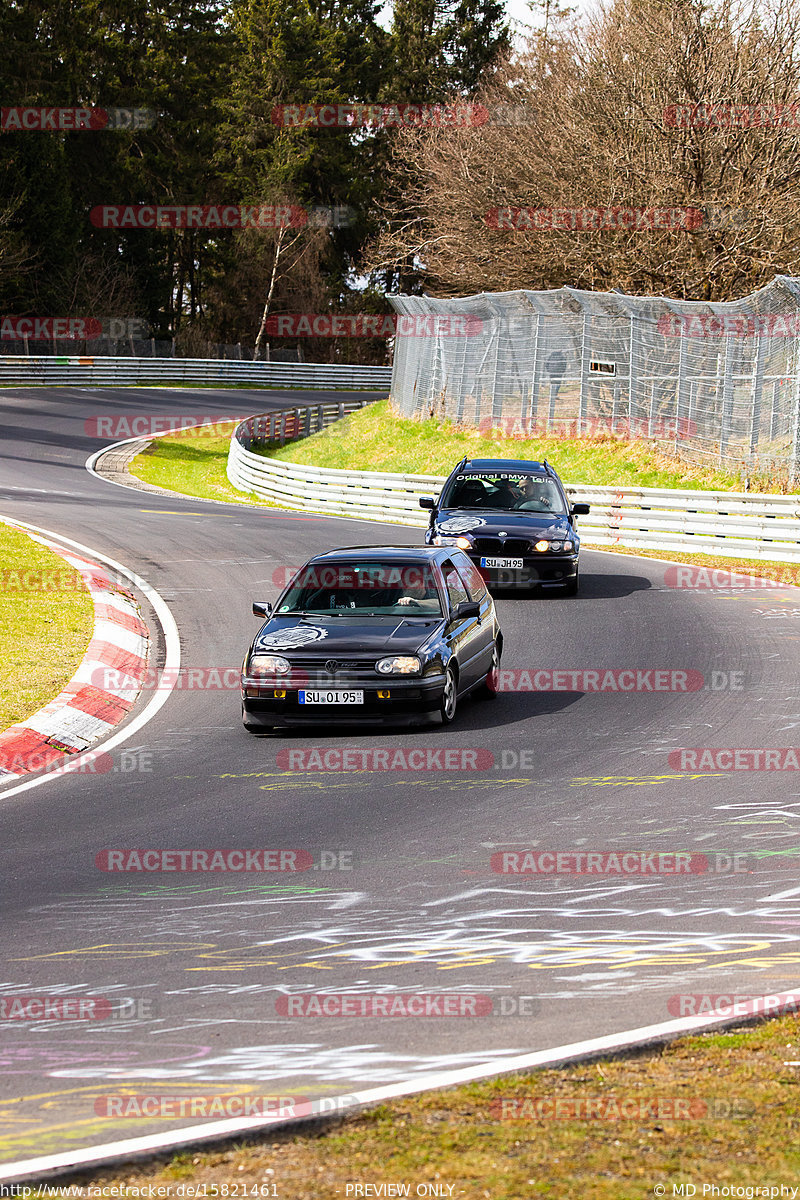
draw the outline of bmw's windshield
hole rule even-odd
[[[470,472],[457,475],[450,483],[441,497],[439,508],[472,510],[481,509],[496,509],[564,515],[566,510],[558,487],[553,480],[542,474],[520,471],[488,472]]]
[[[292,613],[321,613],[352,615],[442,615],[441,603],[433,572],[427,562],[382,562],[354,560],[312,564],[303,569],[294,581],[277,609],[277,615]]]

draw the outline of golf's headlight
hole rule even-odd
[[[432,540],[434,545],[439,546],[455,546],[466,550],[472,548],[472,543],[470,539],[464,536],[451,536],[436,534]]]
[[[534,546],[534,549],[539,552],[545,552],[550,549],[550,541],[543,539],[536,542]]]
[[[392,656],[380,660],[376,665],[377,671],[384,675],[401,675],[418,674],[421,670],[421,662],[418,656]]]
[[[288,660],[281,656],[264,654],[256,654],[251,657],[248,673],[252,676],[272,676],[288,674],[291,670],[291,665]]]

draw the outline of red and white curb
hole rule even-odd
[[[46,779],[84,764],[91,771],[91,762],[98,752],[85,753],[92,744],[110,735],[116,726],[128,715],[142,687],[130,685],[130,678],[143,683],[147,669],[149,634],[132,593],[112,580],[101,562],[113,568],[116,576],[140,588],[154,606],[165,633],[168,660],[164,667],[179,665],[180,655],[177,627],[165,602],[154,589],[118,563],[78,543],[47,531],[26,523],[2,517],[0,522],[21,530],[50,549],[79,570],[92,596],[95,620],[92,640],[75,675],[62,692],[53,700],[30,717],[0,733],[0,785],[47,769],[47,774],[22,785],[23,789]],[[172,692],[170,687],[154,698],[140,717],[113,739],[113,745],[123,740],[153,716]],[[116,677],[127,683],[116,687],[98,686],[102,682]],[[13,793],[3,790],[4,798]]]

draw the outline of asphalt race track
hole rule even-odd
[[[800,801],[794,770],[681,772],[668,755],[683,747],[791,747],[798,744],[797,652],[800,592],[690,590],[669,586],[663,562],[583,551],[581,593],[576,599],[499,597],[498,608],[505,637],[504,670],[631,668],[702,672],[707,685],[694,692],[505,691],[493,702],[466,701],[450,729],[381,729],[252,738],[241,727],[237,690],[183,685],[115,757],[113,773],[64,776],[29,790],[1,789],[0,885],[5,966],[0,994],[132,998],[121,1019],[88,1021],[0,1021],[0,1163],[196,1124],[197,1119],[119,1117],[109,1096],[332,1096],[668,1020],[692,1009],[669,998],[695,994],[759,995],[800,989],[800,888],[795,864]],[[162,593],[180,629],[183,668],[237,668],[257,626],[250,602],[274,598],[288,568],[333,545],[419,542],[415,529],[154,496],[112,485],[87,473],[83,464],[104,443],[86,435],[83,422],[96,416],[150,413],[242,414],[333,397],[329,394],[193,390],[18,389],[3,394],[0,513],[74,539],[125,564]],[[315,868],[301,873],[106,873],[94,865],[97,852],[110,848],[300,848],[314,855]],[[495,851],[534,850],[705,854],[710,869],[677,874],[507,874],[491,869]],[[288,996],[343,992],[491,996],[493,1013],[470,1016],[281,1016]],[[278,765],[276,755],[285,749],[489,750],[493,767],[424,770],[308,771]]]

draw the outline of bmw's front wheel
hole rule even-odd
[[[567,582],[564,587],[564,596],[576,596],[579,588],[579,574],[577,568],[575,575],[569,580]]]

